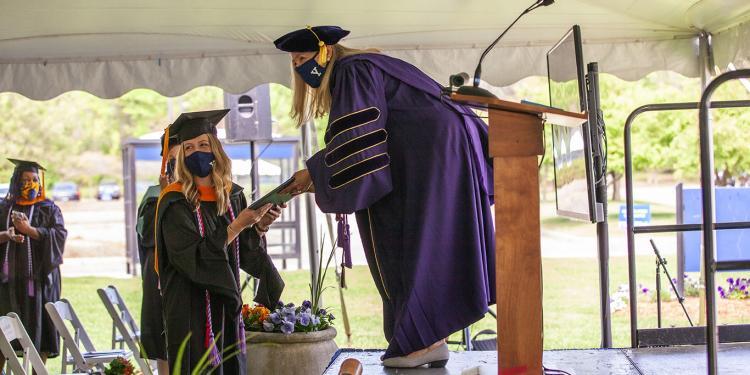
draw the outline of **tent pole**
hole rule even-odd
[[[137,219],[136,217],[137,209],[135,158],[135,153],[133,145],[129,143],[123,143],[122,151],[123,173],[123,195],[125,210],[125,222],[126,256],[127,260],[126,265],[126,272],[134,277],[138,275],[139,255],[137,248],[136,223]]]
[[[698,36],[699,48],[699,65],[701,81],[701,97],[712,77],[711,71],[713,56],[711,41],[711,34],[705,31],[701,31]],[[706,324],[706,291],[703,287],[699,292],[699,316],[698,325],[705,326]],[[703,246],[701,246],[700,263],[700,281],[701,285],[705,285],[705,277],[703,261],[704,257],[703,250],[704,252]],[[678,275],[678,278],[685,277],[682,275]]]
[[[317,285],[316,281],[318,276],[319,262],[319,256],[317,252],[319,244],[316,222],[316,207],[313,194],[304,194],[306,209],[306,214],[308,238],[309,260],[310,267],[311,283],[313,290],[313,295],[317,293]],[[301,127],[302,145],[302,152],[305,162],[313,155],[313,151],[317,142],[317,138],[314,131],[314,121],[310,120]]]

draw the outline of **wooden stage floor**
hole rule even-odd
[[[544,366],[552,369],[563,370],[574,375],[617,374],[682,375],[707,374],[705,346],[681,346],[673,347],[573,350],[553,350],[544,352]],[[483,372],[469,372],[465,374],[497,374],[497,360],[495,352],[452,352],[450,361],[445,369],[388,369],[381,367],[379,358],[384,351],[374,350],[341,349],[334,357],[331,365],[323,375],[337,375],[341,363],[347,358],[356,358],[364,365],[364,375],[373,375],[388,374],[459,375],[466,370],[479,366],[484,366]],[[750,342],[740,344],[721,344],[719,354],[719,373],[723,375],[728,374],[750,374]]]

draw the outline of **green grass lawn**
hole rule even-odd
[[[543,262],[544,292],[544,323],[545,349],[595,348],[600,345],[600,333],[597,260],[593,258],[575,258],[553,259],[545,258]],[[331,274],[328,283],[332,287],[324,293],[324,305],[330,308],[337,317],[336,324],[339,334],[336,340],[340,347],[373,348],[384,348],[387,344],[382,334],[381,301],[366,267],[359,266],[347,271],[346,277],[349,288],[344,292],[352,330],[351,341],[347,340],[342,319],[339,296]],[[110,284],[117,287],[136,318],[140,317],[140,279],[66,278],[63,284],[63,296],[71,301],[97,348],[110,348],[111,322],[95,290]],[[282,275],[287,285],[282,297],[282,301],[299,303],[308,297],[308,271],[284,271]],[[612,327],[615,347],[630,346],[628,310],[613,313]],[[627,260],[621,256],[610,260],[611,290],[616,290],[618,285],[627,283]],[[652,288],[654,283],[653,258],[644,256],[638,258],[638,281]],[[639,327],[656,327],[656,312],[652,309],[639,316]],[[472,326],[473,334],[484,328],[495,329],[495,320],[489,316]],[[684,318],[676,313],[665,317],[665,325],[686,325]],[[50,368],[56,370],[61,359],[50,359]],[[734,323],[720,316],[720,323]],[[250,302],[251,296],[247,292],[243,298]],[[750,323],[750,318],[743,318],[742,322]],[[456,333],[451,339],[460,339]]]

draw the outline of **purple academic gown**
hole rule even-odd
[[[403,61],[380,54],[363,54],[343,58],[335,64],[332,74],[332,104],[325,139],[326,146],[306,162],[314,183],[316,203],[326,213],[355,213],[367,260],[384,305],[384,332],[389,344],[384,358],[400,356],[425,348],[481,319],[495,300],[494,230],[491,213],[493,196],[491,159],[487,155],[488,127],[467,108],[441,97],[440,86],[417,68]]]

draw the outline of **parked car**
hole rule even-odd
[[[99,184],[98,189],[96,196],[97,200],[117,200],[121,197],[121,193],[119,185],[114,182],[103,182]]]
[[[9,184],[7,183],[0,183],[0,200],[4,199],[7,194],[9,190]]]
[[[59,182],[52,187],[51,195],[53,200],[57,201],[80,200],[81,197],[80,192],[78,185],[72,182]]]

